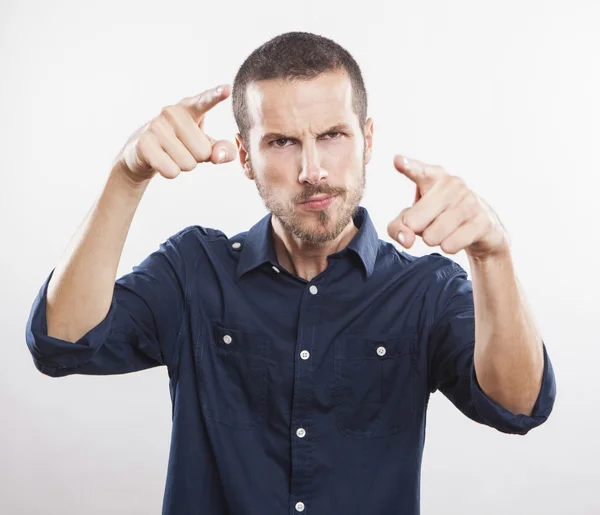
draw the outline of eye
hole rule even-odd
[[[337,139],[343,134],[340,132],[330,132],[324,135],[327,136],[329,137],[325,139]]]
[[[288,145],[285,144],[290,141],[292,141],[288,138],[280,138],[272,141],[271,144],[272,145],[279,148],[284,148]]]

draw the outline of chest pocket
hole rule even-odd
[[[236,429],[253,429],[264,417],[267,393],[267,361],[269,350],[269,340],[267,336],[233,327],[226,327],[217,323],[211,323],[209,332],[201,346],[199,368],[199,385],[201,404],[205,416],[223,425]]]
[[[340,431],[348,437],[361,438],[379,438],[396,434],[407,428],[415,419],[416,345],[417,339],[415,334],[395,338],[379,340],[349,335],[339,338],[335,341],[333,397],[336,420]]]

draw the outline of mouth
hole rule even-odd
[[[307,208],[321,210],[327,208],[333,201],[338,195],[327,195],[329,196],[314,197],[305,202],[301,203],[300,205]]]

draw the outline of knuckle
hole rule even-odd
[[[183,117],[189,114],[183,106],[176,104],[177,105],[167,106],[169,108],[165,112],[164,117],[168,120],[171,125],[179,124]]]
[[[181,172],[181,170],[178,166],[174,165],[176,166],[167,166],[161,167],[160,172],[162,176],[168,179],[173,179],[177,177]]]
[[[217,98],[219,96],[214,89],[210,89],[205,91],[200,95],[199,100],[199,104],[202,105],[209,105],[213,103]]]
[[[195,159],[190,156],[183,159],[181,163],[177,163],[182,171],[190,171],[196,168],[197,164],[198,164],[195,160]]]
[[[202,150],[200,153],[200,158],[201,162],[205,162],[210,160],[212,155],[212,149],[207,149],[209,150]]]
[[[456,249],[454,247],[451,243],[442,242],[441,246],[440,246],[443,252],[449,254],[454,254],[456,253]]]
[[[423,232],[422,237],[423,241],[429,246],[433,246],[437,245],[438,242],[433,230],[427,230]]]
[[[156,137],[160,137],[161,134],[164,134],[166,121],[161,115],[152,120],[149,125],[148,132],[153,133]]]
[[[448,182],[454,187],[458,189],[464,187],[465,185],[464,181],[461,177],[457,176],[449,176]]]
[[[138,138],[137,143],[138,154],[139,153],[143,155],[147,155],[152,147],[152,145],[155,140],[149,133],[144,133]]]
[[[212,147],[209,143],[204,144],[200,143],[191,151],[194,157],[198,163],[203,162],[209,161],[212,155]]]
[[[198,100],[198,104],[200,105],[204,105],[208,103],[210,96],[208,91],[204,91],[199,97]]]
[[[479,204],[474,196],[475,195],[468,195],[465,199],[462,204],[462,210],[464,214],[467,218],[471,218],[477,214],[479,208]]]
[[[169,105],[162,108],[160,114],[159,118],[161,117],[167,120],[172,120],[176,115],[177,108],[173,105]]]

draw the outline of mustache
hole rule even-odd
[[[346,189],[341,187],[334,187],[324,184],[322,185],[312,185],[306,186],[304,190],[298,195],[294,199],[295,203],[302,203],[308,201],[312,197],[318,195],[338,195],[342,196],[346,194]]]

